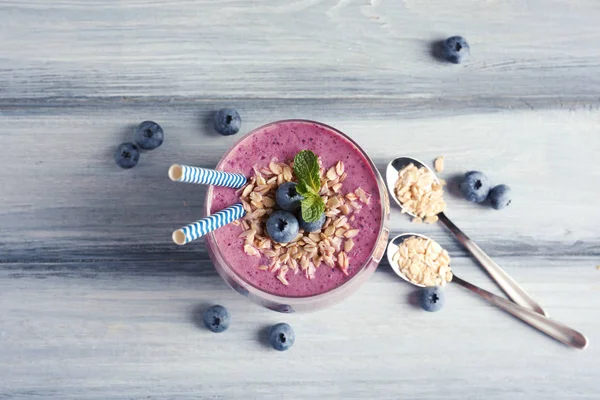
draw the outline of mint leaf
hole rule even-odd
[[[306,183],[303,181],[299,181],[296,187],[296,192],[302,196],[305,197],[318,194],[310,187],[306,186]]]
[[[298,181],[296,188],[297,193],[304,197],[301,203],[301,211],[302,219],[307,222],[314,222],[318,220],[325,211],[325,205],[319,193],[321,187],[320,176],[320,170],[317,156],[311,150],[302,150],[294,157],[294,173]]]
[[[318,158],[311,150],[302,150],[294,157],[294,172],[299,182],[300,189],[299,193],[303,195],[310,192],[317,194],[320,189],[320,182]]]
[[[302,219],[307,222],[314,222],[318,220],[325,211],[325,205],[321,197],[317,194],[308,194],[301,202],[301,211]]]

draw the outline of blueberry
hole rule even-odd
[[[460,36],[452,36],[445,40],[442,45],[442,49],[444,58],[449,61],[453,63],[458,64],[465,60],[469,56],[470,48],[468,44],[464,38]]]
[[[225,331],[230,326],[231,317],[227,309],[220,305],[215,305],[208,308],[204,314],[203,320],[204,324],[209,330],[213,332],[218,333]]]
[[[220,134],[225,136],[230,135],[236,134],[239,130],[241,126],[241,119],[239,113],[235,109],[225,108],[219,110],[214,117],[214,127],[216,131]]]
[[[301,205],[301,201],[305,198],[297,193],[296,190],[297,183],[293,182],[288,182],[279,186],[276,192],[276,201],[280,208],[284,210],[293,212],[299,209]]]
[[[511,201],[511,189],[506,185],[502,184],[498,185],[491,189],[488,196],[492,207],[497,210],[502,209],[510,205]]]
[[[121,143],[116,149],[114,154],[114,158],[117,165],[124,169],[129,169],[134,167],[138,162],[140,157],[140,153],[138,148],[135,144],[131,143]]]
[[[300,228],[304,230],[304,232],[314,232],[320,230],[323,225],[325,221],[326,217],[324,213],[323,213],[317,221],[313,222],[307,222],[302,219],[301,213],[299,213],[298,218]]]
[[[157,148],[163,143],[164,139],[164,133],[162,127],[156,123],[152,121],[144,121],[137,126],[134,132],[134,141],[141,149],[146,150],[152,150]]]
[[[433,312],[438,311],[443,307],[445,302],[445,298],[444,293],[441,287],[437,286],[433,287],[427,287],[422,289],[420,296],[420,304],[423,309],[427,311]]]
[[[490,182],[486,175],[478,171],[470,171],[465,174],[459,186],[464,197],[471,202],[480,203],[484,202],[487,198],[490,190]]]
[[[294,215],[287,211],[280,210],[273,213],[268,219],[266,225],[267,232],[272,240],[281,243],[286,243],[292,241],[297,235],[299,231],[299,226],[298,221]]]
[[[269,334],[269,342],[273,348],[279,351],[286,351],[294,344],[295,340],[295,334],[293,330],[289,324],[285,323],[279,323],[271,327]]]

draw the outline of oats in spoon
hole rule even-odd
[[[401,243],[392,258],[392,262],[397,263],[398,267],[404,276],[412,282],[419,285],[430,286],[439,286],[451,281],[453,276],[450,266],[450,258],[446,250],[433,240],[420,237],[412,236]]]
[[[398,172],[398,179],[395,185],[394,192],[398,200],[403,206],[402,213],[410,212],[416,216],[414,222],[421,222],[432,223],[437,222],[439,213],[445,211],[446,205],[443,198],[443,185],[437,182],[434,175],[425,167],[418,168],[411,163]]]

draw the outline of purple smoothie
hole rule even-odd
[[[304,297],[322,294],[338,287],[352,279],[371,256],[377,243],[382,224],[382,203],[376,178],[368,161],[357,147],[343,136],[325,126],[306,121],[284,121],[268,125],[247,136],[221,160],[218,169],[230,172],[241,173],[248,177],[254,175],[253,166],[266,167],[273,157],[282,162],[289,162],[301,150],[309,149],[322,158],[322,164],[326,171],[340,160],[344,162],[347,175],[342,188],[343,195],[360,187],[372,196],[370,205],[364,205],[360,211],[353,213],[355,220],[351,222],[352,228],[360,229],[360,233],[353,238],[355,245],[349,253],[349,261],[348,277],[338,268],[332,269],[323,264],[317,270],[314,279],[308,280],[302,272],[296,275],[291,272],[287,274],[288,286],[281,283],[273,273],[257,269],[259,265],[265,264],[265,259],[245,254],[243,248],[244,240],[238,237],[242,232],[242,227],[231,224],[214,231],[214,243],[221,251],[223,257],[232,270],[247,283],[265,292],[284,297]],[[210,213],[216,212],[240,201],[234,189],[215,187],[212,194]]]

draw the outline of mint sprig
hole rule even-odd
[[[294,157],[294,172],[298,180],[298,184],[296,188],[297,193],[305,197],[301,202],[301,209],[302,219],[307,222],[314,222],[318,220],[324,212],[325,208],[325,204],[319,194],[321,186],[319,170],[319,165],[317,156],[311,150],[302,150]]]
[[[311,150],[302,150],[294,157],[294,172],[299,182],[299,186],[308,193],[309,192],[316,194],[318,194],[320,187],[319,166],[317,157]]]
[[[319,195],[310,194],[309,196],[304,198],[301,202],[301,207],[302,219],[307,222],[313,222],[318,221],[321,216],[325,210],[325,205],[322,199]]]

